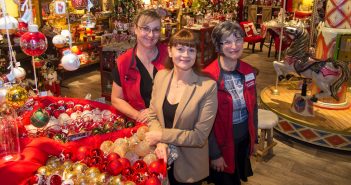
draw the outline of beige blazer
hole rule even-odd
[[[160,70],[157,74],[154,80],[151,102],[150,103],[150,112],[155,114],[158,121],[162,126],[162,137],[161,142],[177,146],[179,157],[174,163],[174,175],[176,180],[180,182],[187,183],[196,182],[208,176],[209,174],[208,137],[214,122],[217,110],[217,87],[216,82],[207,77],[200,76],[193,72],[191,77],[185,90],[182,98],[178,105],[175,115],[172,129],[168,129],[164,128],[164,119],[162,107],[173,75],[173,70]]]

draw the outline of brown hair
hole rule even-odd
[[[135,16],[134,20],[134,24],[138,26],[144,26],[144,25],[156,20],[159,20],[161,24],[161,17],[157,12],[155,9],[146,9],[141,11]],[[142,25],[138,25],[139,21],[140,21]]]
[[[197,40],[192,32],[186,29],[181,29],[173,35],[171,37],[168,46],[171,48],[178,45],[181,45],[190,47],[195,48],[197,49],[198,43],[197,45]],[[196,73],[201,74],[201,67],[200,60],[195,60],[195,62],[192,68]],[[165,68],[168,69],[173,69],[174,67],[174,65],[171,57],[166,61],[165,66]]]

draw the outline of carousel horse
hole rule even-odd
[[[291,27],[285,27],[283,31],[286,36],[293,40],[291,44],[286,51],[284,60],[280,61],[274,61],[273,65],[280,81],[285,78],[285,75],[292,74],[297,74],[303,77],[312,79],[316,84],[320,91],[312,96],[311,100],[315,102],[320,98],[325,97],[332,96],[334,99],[339,100],[337,94],[341,86],[344,82],[348,81],[350,75],[350,71],[346,62],[336,61],[331,58],[324,60],[320,60],[313,57],[310,55],[308,46],[309,38],[309,34],[306,29]]]

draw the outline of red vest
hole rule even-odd
[[[204,72],[211,76],[218,84],[218,108],[216,117],[213,128],[215,136],[223,158],[228,166],[224,171],[228,173],[234,173],[235,168],[234,145],[232,120],[233,110],[233,104],[232,97],[229,92],[226,91],[224,87],[224,81],[220,77],[220,69],[218,59],[217,59],[204,69]],[[255,73],[252,67],[248,64],[238,60],[239,64],[237,71],[245,77],[244,84],[244,97],[246,104],[248,112],[248,126],[250,137],[250,154],[252,154],[256,138],[256,131],[257,129],[254,123],[254,115],[257,103],[255,84]]]
[[[141,76],[136,66],[136,47],[129,49],[121,55],[116,59],[116,64],[118,67],[120,77],[121,85],[123,92],[124,99],[134,108],[138,110],[145,109],[145,103],[140,93],[140,86]],[[164,68],[164,64],[168,57],[167,45],[163,44],[159,44],[158,46],[159,55],[156,60],[152,62],[158,71]]]

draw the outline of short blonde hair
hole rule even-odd
[[[156,20],[158,20],[161,24],[161,18],[160,16],[155,9],[146,9],[141,11],[135,16],[134,20],[134,24],[138,26],[143,26],[147,24]],[[138,25],[139,22],[142,25]]]

